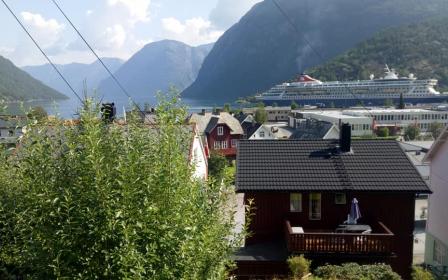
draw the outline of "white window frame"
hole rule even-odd
[[[220,150],[221,148],[221,142],[219,141],[214,141],[214,145],[213,146],[214,150]]]
[[[310,193],[309,196],[309,219],[312,220],[321,220],[322,212],[322,194],[320,193]],[[315,199],[314,201],[313,198],[314,196],[318,197],[318,201],[317,199],[318,204],[316,206],[312,204],[315,203]],[[313,209],[314,209],[318,210],[314,212]]]
[[[297,212],[302,212],[302,194],[300,193],[290,193],[290,212],[299,213]]]
[[[217,129],[217,134],[220,136],[224,135],[224,127],[222,126],[218,126]]]
[[[259,136],[262,138],[266,137],[265,136],[265,132],[264,131],[260,131]]]
[[[228,149],[228,141],[221,141],[221,148],[224,149]]]

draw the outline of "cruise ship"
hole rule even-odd
[[[301,105],[316,105],[322,107],[336,106],[339,107],[348,107],[363,104],[367,106],[382,105],[388,100],[398,103],[402,95],[405,103],[410,104],[439,103],[448,101],[448,94],[438,92],[435,88],[438,82],[436,79],[418,80],[412,73],[407,77],[399,77],[398,73],[386,65],[384,77],[377,79],[372,74],[369,80],[339,82],[341,81],[323,82],[313,78],[305,74],[300,75],[298,79],[293,82],[284,83],[275,86],[266,92],[255,96],[256,100],[269,104],[290,105],[293,101]]]

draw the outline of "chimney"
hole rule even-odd
[[[340,146],[340,151],[343,153],[347,153],[351,151],[351,125],[347,123],[343,123],[341,127],[339,144]]]
[[[206,111],[205,109],[204,109],[201,110],[201,115],[204,115],[205,117]]]

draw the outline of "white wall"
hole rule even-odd
[[[448,142],[445,142],[431,162],[431,169],[430,173],[431,179],[431,189],[434,193],[430,196],[429,203],[429,208],[427,226],[427,231],[444,243],[448,245]]]
[[[274,134],[271,131],[271,129],[263,125],[248,139],[251,140],[271,140],[276,139]],[[263,135],[264,133],[264,137]]]
[[[194,168],[194,172],[193,176],[198,179],[206,180],[207,178],[207,168],[208,168],[206,155],[205,155],[201,140],[199,136],[195,134],[193,141],[191,153],[191,157],[190,161]]]

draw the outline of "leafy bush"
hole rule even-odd
[[[414,266],[413,268],[412,279],[415,280],[434,280],[434,278],[432,274],[429,271],[425,270],[421,267]]]
[[[220,182],[224,179],[226,171],[226,169],[228,165],[228,160],[222,155],[218,153],[214,152],[212,152],[208,161],[208,172],[209,176],[213,177],[216,181]]]
[[[418,136],[419,136],[421,132],[419,127],[415,125],[409,125],[405,130],[404,135],[406,140],[416,140]]]
[[[383,128],[379,128],[377,134],[378,137],[389,137],[389,129],[385,127],[381,127]]]
[[[314,273],[315,275],[324,279],[351,280],[357,280],[361,279],[366,280],[400,280],[401,278],[398,274],[394,272],[389,265],[380,264],[374,265],[361,265],[354,263],[347,263],[340,266],[332,265],[328,265],[322,266],[317,268]]]
[[[312,262],[308,260],[302,255],[299,256],[295,256],[288,258],[287,263],[293,278],[294,279],[300,279],[309,273],[309,269]]]
[[[162,100],[156,111],[158,127],[149,128],[140,122],[140,116],[131,116],[127,125],[105,124],[99,117],[98,105],[88,102],[83,110],[78,124],[71,124],[55,119],[48,123],[39,122],[29,125],[20,145],[12,155],[1,154],[0,171],[0,269],[4,267],[8,272],[0,272],[0,277],[6,277],[11,270],[17,270],[27,279],[227,279],[226,271],[232,263],[230,257],[241,242],[242,236],[233,231],[235,224],[232,215],[222,209],[228,209],[229,196],[234,196],[233,189],[219,184],[209,184],[193,179],[186,149],[191,138],[183,124],[186,113],[185,108],[179,106],[175,98],[169,101]]]

